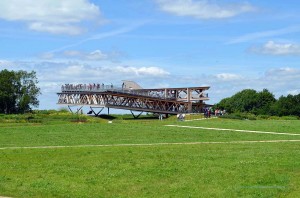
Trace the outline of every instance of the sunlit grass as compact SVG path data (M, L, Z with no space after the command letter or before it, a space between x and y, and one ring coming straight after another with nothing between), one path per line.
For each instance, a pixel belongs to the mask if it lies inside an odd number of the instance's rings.
M23 197L300 197L300 191L300 142L286 142L272 143L241 143L221 144L132 146L67 148L7 149L0 150L0 196ZM255 121L215 119L186 122L180 122L174 119L160 121L155 119L134 120L125 117L121 119L114 119L111 124L104 120L92 123L60 122L56 121L36 124L32 124L0 125L0 147L45 146L96 145L138 144L184 142L228 142L232 141L300 139L298 136L245 133L226 131L216 131L197 129L165 127L169 124L224 128L300 133L298 121Z

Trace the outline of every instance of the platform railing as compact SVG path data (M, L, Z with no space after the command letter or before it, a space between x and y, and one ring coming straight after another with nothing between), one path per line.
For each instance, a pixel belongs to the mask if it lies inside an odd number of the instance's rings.
M130 89L122 87L115 86L111 84L112 85L96 84L80 84L76 85L72 84L61 85L61 90L63 93L68 92L100 92L108 92L117 93L128 94L138 96L143 96L155 98L173 100L181 100L181 98L177 98L172 94L167 94L167 95L163 92L156 92L146 91L134 89ZM197 99L201 100L203 98L208 98L208 95L209 94L205 93L200 96L193 99ZM182 98L182 100L186 100L186 98Z

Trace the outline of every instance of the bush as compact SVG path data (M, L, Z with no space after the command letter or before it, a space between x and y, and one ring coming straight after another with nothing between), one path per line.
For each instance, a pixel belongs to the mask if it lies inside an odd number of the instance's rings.
M58 112L63 113L69 113L71 112L67 109L69 108L60 108L58 111Z
M282 116L281 119L284 120L297 120L300 118L296 116Z
M281 117L277 116L261 115L255 116L254 114L246 113L233 113L231 114L227 114L219 117L222 118L232 119L247 120L299 120L300 118L297 116L283 116Z
M267 119L272 120L280 120L280 117L278 116L271 116Z
M244 119L249 120L256 120L256 116L254 114L248 113L234 113L232 114L226 114L222 116L219 116L222 118L233 119L246 120Z
M85 116L74 115L72 116L71 117L70 121L73 122L87 122L87 117Z
M232 113L234 114L227 114L220 116L220 118L231 119L238 119L240 120L244 119L241 115L237 113Z
M256 118L259 120L264 120L269 119L270 116L268 115L258 115Z

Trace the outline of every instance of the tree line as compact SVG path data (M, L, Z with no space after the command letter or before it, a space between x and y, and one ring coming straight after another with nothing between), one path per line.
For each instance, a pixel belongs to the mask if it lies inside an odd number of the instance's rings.
M0 113L10 114L11 113L23 113L27 111L31 110L32 107L37 107L39 104L38 97L40 93L40 88L37 87L38 79L37 81L36 72L33 71L29 72L21 70L17 71L9 71L5 69L0 71Z
M283 116L300 116L300 94L296 95L292 95L290 94L286 96L282 96L276 99L273 94L266 89L261 90L263 91L258 92L252 89L246 89L237 93L230 97L222 99L220 102L215 105L215 108L224 109L229 113L251 113L257 115Z

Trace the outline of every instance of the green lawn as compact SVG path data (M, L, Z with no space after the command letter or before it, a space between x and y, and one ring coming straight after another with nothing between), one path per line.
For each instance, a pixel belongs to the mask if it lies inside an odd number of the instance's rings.
M79 148L40 148L32 149L24 148L0 150L0 196L23 197L300 197L300 142L286 142L272 143L250 143L174 145L130 146L89 147ZM0 148L8 147L35 146L101 145L116 144L136 144L178 142L222 142L252 140L269 140L300 139L300 136L293 136L266 134L242 133L238 132L166 127L165 124L173 124L221 128L242 129L294 133L300 133L299 121L248 121L220 119L205 120L189 122L146 120L135 120L115 121L111 124L104 123L40 124L0 125Z
M218 128L237 129L250 130L265 131L278 132L299 133L300 135L300 121L298 120L241 120L221 119L206 119L196 122L197 121L188 122L178 122L177 124L185 125L190 126L188 125L194 126L211 127Z

